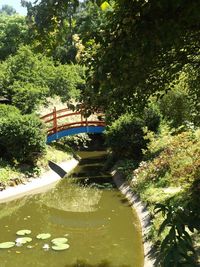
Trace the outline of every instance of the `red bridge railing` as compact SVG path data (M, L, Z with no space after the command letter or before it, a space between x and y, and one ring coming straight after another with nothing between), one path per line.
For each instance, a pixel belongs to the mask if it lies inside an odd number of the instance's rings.
M104 114L100 113L97 113L93 114L89 117L84 117L83 113L82 111L78 111L74 112L73 111L66 108L64 109L56 110L55 106L52 112L41 117L41 118L46 125L47 127L47 135L50 135L66 129L79 127L84 126L105 126L105 121L103 120Z

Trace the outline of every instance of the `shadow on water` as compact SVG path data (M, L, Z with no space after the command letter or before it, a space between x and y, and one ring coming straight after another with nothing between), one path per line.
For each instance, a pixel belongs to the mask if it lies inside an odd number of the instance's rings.
M104 140L102 135L94 135L91 137L90 135L91 141L88 147L89 148L84 148L78 151L77 153L80 159L79 164L74 170L72 174L73 179L77 180L78 183L85 186L90 186L99 188L114 188L115 186L113 182L112 178L109 172L104 170L104 166L107 160L108 155L104 144Z
M80 261L78 260L75 264L69 265L65 265L65 267L116 267L110 263L111 262L104 260L106 261L101 261L100 263L96 264L90 264L84 261L80 260ZM117 266L120 267L130 267L130 265L119 265L121 266Z

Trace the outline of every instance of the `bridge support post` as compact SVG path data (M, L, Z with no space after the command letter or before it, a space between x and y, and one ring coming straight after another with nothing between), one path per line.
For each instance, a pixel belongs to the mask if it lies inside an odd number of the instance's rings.
M56 107L54 107L53 112L53 123L54 133L58 134L57 133L57 116Z
M88 118L86 116L86 132L88 133L89 132L88 127Z

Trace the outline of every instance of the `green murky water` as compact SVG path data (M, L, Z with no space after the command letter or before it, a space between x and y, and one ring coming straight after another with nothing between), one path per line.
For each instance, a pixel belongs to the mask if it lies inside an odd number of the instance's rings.
M108 182L110 178L107 174L101 173L102 159L105 155L105 152L80 152L80 156L83 158L80 164L74 171L73 179L64 179L60 182L52 189L44 193L34 195L30 195L14 201L0 204L0 242L13 241L17 238L16 231L23 229L29 229L33 231L30 235L34 240L29 244L34 248L27 248L27 244L20 247L16 247L0 250L0 267L51 267L94 266L139 267L143 267L143 252L140 229L136 213L131 209L129 205L116 188L102 189ZM70 249L62 251L54 251L50 248L47 252L42 248L45 243L51 245L50 240L57 237L62 237L66 234L69 234L68 241ZM51 233L52 237L46 240L38 240L35 238L38 233ZM101 185L96 185L101 178ZM81 184L77 183L76 180L82 180Z

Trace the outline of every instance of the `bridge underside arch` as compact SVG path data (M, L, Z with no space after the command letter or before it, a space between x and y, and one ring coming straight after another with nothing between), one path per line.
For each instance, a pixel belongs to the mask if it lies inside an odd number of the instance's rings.
M50 135L47 138L47 143L51 143L51 142L59 139L66 136L75 135L81 133L92 133L96 134L101 133L105 130L105 127L103 126L80 126L82 127L77 127L66 129Z

